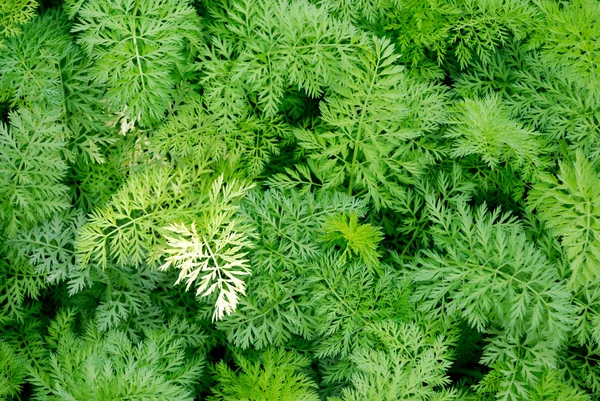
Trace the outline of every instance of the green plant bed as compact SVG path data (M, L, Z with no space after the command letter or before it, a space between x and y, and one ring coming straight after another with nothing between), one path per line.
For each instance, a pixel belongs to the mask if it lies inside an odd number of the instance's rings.
M600 400L600 2L596 0L60 0L2 0L0 6L0 400L420 401L467 400L533 401Z

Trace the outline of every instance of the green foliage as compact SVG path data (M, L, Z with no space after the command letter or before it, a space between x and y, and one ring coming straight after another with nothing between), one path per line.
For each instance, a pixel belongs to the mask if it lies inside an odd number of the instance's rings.
M535 208L547 227L553 231L560 240L569 261L569 273L565 272L569 277L569 285L574 288L580 288L597 279L599 273L598 266L600 255L599 241L600 229L598 222L600 212L597 205L600 194L599 189L600 178L592 165L581 152L577 152L573 162L559 161L560 170L557 176L549 175L543 175L530 194L530 208Z
M459 315L480 331L489 330L490 326L501 328L507 335L546 339L557 346L564 341L572 321L573 309L569 302L570 293L560 284L558 271L536 247L529 242L522 228L507 215L501 216L498 211L489 213L483 205L473 213L469 211L464 203L459 204L456 211L447 210L433 200L429 205L431 215L437 225L433 235L436 248L422 251L413 264L413 280L418 286L412 298L420 303L420 310L437 313L442 311L451 316Z
M179 164L198 163L210 159L214 162L225 162L234 155L248 177L254 177L261 174L272 157L280 153L278 138L288 135L290 129L279 116L267 117L251 114L240 116L222 116L218 114L227 105L211 104L214 100L193 95L183 100L181 105L173 110L174 116L166 121L149 139L151 152ZM213 107L222 108L217 112L209 108Z
M307 268L308 261L319 260L324 254L320 229L331 216L349 214L364 217L365 203L341 193L335 193L327 191L309 192L294 190L287 192L272 190L261 192L255 190L249 194L242 204L242 211L257 228L258 237L250 255L252 274L248 282L247 295L240 300L236 313L223 320L218 327L225 331L229 340L238 347L246 348L252 345L257 348L263 348L269 345L281 346L295 336L300 336L306 339L313 338L316 324L314 315L315 301L314 288L308 278L310 272Z
M245 295L245 285L242 278L250 273L246 249L253 245L249 239L254 228L244 224L243 220L234 216L238 208L233 202L242 197L249 187L233 182L229 185L223 186L223 176L219 176L210 189L206 201L211 207L203 212L198 222L203 229L199 234L194 221L189 230L184 224L168 226L166 229L177 236L167 237L166 262L160 269L165 270L173 265L181 270L177 282L186 281L188 290L193 283L197 285L196 295L207 296L214 292L218 293L215 309L214 319L221 319L224 314L231 314L236 308L239 295Z
M65 140L61 125L57 123L57 114L39 109L32 112L26 109L20 109L9 114L10 127L0 122L0 189L3 194L1 217L8 235L14 234L20 228L37 222L69 207L68 187L62 183L68 169L62 154L65 144Z
M443 336L430 333L414 324L400 324L390 321L374 325L368 329L378 339L381 349L360 348L354 352L350 358L356 369L351 378L352 387L344 389L340 398L336 397L329 399L333 401L348 401L371 400L391 401L396 400L458 400L456 391L439 391L451 381L445 374L451 363L449 348L451 342Z
M392 206L396 198L403 196L402 183L410 182L413 175L418 173L434 156L420 145L423 133L434 131L445 113L441 110L445 97L441 89L435 86L413 82L404 75L401 66L395 65L397 58L393 46L386 40L373 39L373 47L363 52L357 66L349 72L349 78L340 84L333 85L321 108L323 124L312 130L304 129L295 132L299 144L308 155L308 159L314 162L311 167L315 173L327 171L324 188L346 188L349 195L357 194L374 203L377 208ZM414 115L417 111L429 104L433 105L428 115Z
M600 4L594 1L586 0L577 0L570 3L559 3L551 2L543 3L546 17L549 37L544 45L543 52L544 57L552 64L558 66L564 74L576 76L595 91L599 90L597 66L600 59L600 46L598 42L600 35Z
M165 241L162 235L169 223L192 220L196 212L195 207L200 204L199 196L195 197L203 171L194 169L184 171L156 165L150 166L129 177L126 184L115 194L104 208L93 210L87 223L81 229L77 238L76 249L82 264L96 263L104 269L111 260L120 266L132 265L139 266L145 263L152 263L158 249Z
M506 110L497 96L489 96L484 99L476 100L466 99L457 105L456 116L449 121L450 127L445 136L454 140L454 145L450 155L454 157L462 157L474 154L479 156L491 169L496 169L502 164L508 164L516 171L523 171L529 176L542 167L543 163L540 156L543 151L543 146L536 133L521 126L509 118Z
M212 100L216 97L229 99L232 94L237 101L224 107L228 108L239 104L241 94L236 91L246 91L255 94L258 106L269 116L277 112L284 93L288 86L298 87L314 98L324 92L324 86L333 83L340 72L339 68L348 68L357 59L354 49L364 43L364 38L349 24L338 21L320 9L304 1L293 1L279 0L268 3L252 0L231 1L230 7L210 6L210 10L217 15L214 31L230 43L215 40L216 55L225 56L235 51L237 57L232 66L212 56L207 68L207 89ZM216 61L223 65L217 69L213 66ZM221 88L229 83L233 88ZM224 90L229 96L222 96Z
M0 0L0 400L211 400L370 401L415 400L588 401L600 399L600 214L599 210L600 94L598 83L600 7L597 0L47 0Z
M360 262L346 263L339 259L335 253L330 253L313 265L311 279L314 289L311 295L316 300L315 313L317 323L315 352L320 357L346 357L358 348L368 348L374 341L368 327L371 322L378 322L392 319L403 320L407 313L406 300L403 293L403 283L395 272L386 266L380 266L374 271L369 269ZM332 379L338 376L332 373Z
M572 385L579 385L584 384L593 395L598 394L600 387L600 382L598 379L598 367L596 362L599 356L597 345L587 344L581 348L575 344L569 344L569 347L563 355L564 361L564 366L563 371L565 375L567 382Z
M36 0L7 0L0 5L0 48L3 44L1 40L7 37L13 37L19 35L21 32L21 26L25 24L34 17L38 4Z
M495 364L493 369L476 387L479 396L483 397L493 395L504 400L517 400L521 399L540 400L560 400L565 399L581 401L591 400L589 395L568 383L564 379L560 371L556 370L554 366L544 373L540 368L540 364L533 361L531 357L544 357L546 361L549 355L544 355L542 346L532 346L531 355L524 355L525 349L514 344L507 349L509 355L504 355L504 361ZM516 358L523 358L529 361L528 365L518 363ZM528 382L534 382L534 386L528 386ZM530 375L525 378L524 373Z
M107 131L108 118L102 112L97 100L102 94L102 89L91 82L88 75L90 62L79 47L73 44L69 32L70 25L62 13L54 10L32 20L24 29L23 35L7 41L6 47L0 53L0 100L9 101L11 105L34 109L36 113L40 113L38 107L56 114L57 122L62 123L66 142L64 153L66 159L84 164L105 162L101 151L103 147L116 141Z
M124 332L111 331L103 335L89 326L83 335L78 335L72 331L70 318L59 314L58 318L50 326L48 364L41 369L33 369L31 373L32 379L36 386L36 399L45 400L77 400L90 399L95 400L118 399L145 400L194 400L191 382L199 379L202 372L202 360L197 357L189 357L185 352L187 344L185 340L165 331L148 332L144 340L136 344L129 340Z
M53 12L36 18L29 24L24 27L23 34L7 41L5 48L0 49L0 70L2 74L0 78L0 100L5 101L9 100L13 105L24 106L32 104L49 103L56 107L60 106L63 96L60 79L59 63L70 51L69 44L71 40L68 34L68 28L67 21L58 13Z
M0 397L3 399L16 396L20 392L20 388L23 383L26 376L27 364L26 360L21 355L17 354L11 346L3 341L0 341Z
M556 372L549 372L540 381L535 391L532 395L532 400L539 401L545 400L556 401L567 399L577 401L585 401L589 400L589 395L575 387L567 385L560 379L560 375Z
M598 90L588 83L583 75L566 73L557 65L552 63L539 52L527 52L516 44L512 44L504 48L489 64L475 63L471 70L457 77L459 93L469 97L484 97L491 92L497 92L503 97L504 103L509 109L512 117L519 120L525 125L538 131L550 140L565 139L571 148L581 150L593 157L597 157L600 126L595 114L599 101Z
M513 40L520 41L526 47L539 47L540 37L545 31L543 10L528 0L462 0L458 1L438 0L417 1L413 0L383 0L339 1L321 0L320 3L344 19L349 19L360 26L389 35L401 51L401 60L415 69L420 75L439 78L443 78L444 71L439 68L450 57L457 60L462 70L478 59L486 63L492 59L498 48Z
M539 380L546 375L551 374L556 368L556 353L550 342L523 340L511 336L507 337L495 337L486 347L481 361L493 369L478 385L477 389L482 392L492 390L499 399L511 400L528 399L535 391L535 387L540 385Z
M331 216L325 221L324 226L325 235L323 239L331 244L338 244L343 249L342 260L355 254L367 265L376 265L378 256L377 251L378 245L383 237L380 229L369 224L358 224L358 217L355 212L349 216L343 215L335 215Z
M218 319L234 310L237 302L238 293L244 293L244 284L240 277L249 273L244 249L253 245L247 240L254 230L241 219L233 218L237 208L235 204L250 187L235 180L228 184L224 184L222 175L215 179L208 189L203 179L209 181L210 177L205 170L197 169L176 170L160 166L147 166L146 170L131 178L123 188L115 195L104 209L94 211L89 220L79 231L76 244L77 255L83 266L95 264L102 268L114 263L121 268L151 266L155 266L161 254L165 254L165 262L159 269L165 270L172 266L181 270L176 284L185 280L188 289L198 280L196 294L207 296L214 292L218 293L214 318ZM75 293L85 283L75 285ZM196 225L203 227L201 231L196 229Z
M215 367L216 375L219 380L219 386L213 390L216 394L208 400L215 401L276 401L280 400L291 401L318 401L319 397L315 390L317 386L306 374L300 372L310 364L310 360L295 352L276 348L267 348L256 362L241 355L237 356L236 362L239 367L239 372L234 371L222 362Z
M384 24L384 28L394 39L402 54L401 58L415 68L423 68L422 62L429 71L437 73L436 65L444 60L447 50L447 44L453 32L453 27L462 13L458 4L450 2L406 0L404 1L390 1L391 5L385 13L389 20ZM428 57L429 52L433 57Z
M58 214L29 230L22 230L14 237L8 240L6 244L9 251L9 258L17 263L24 259L21 263L28 263L34 266L34 272L45 277L46 281L51 284L65 281L77 267L73 246L75 234L86 221L82 213L70 212L65 215Z
M453 39L458 42L455 51L456 56L463 70L470 63L474 56L486 63L490 61L495 52L496 48L507 43L511 40L523 42L525 47L537 45L538 30L545 32L540 27L547 27L542 25L541 10L528 1L518 0L465 0L461 12L465 13L463 17L459 19L454 27ZM528 40L533 43L527 44Z
M104 0L89 0L79 9L77 21L72 31L77 33L78 41L94 62L89 72L91 78L106 87L103 98L110 110L121 118L124 125L139 123L145 126L160 120L172 99L170 91L187 74L186 62L194 53L200 41L200 31L199 20L194 10L187 1L165 0L151 2L139 0L125 0L116 2Z

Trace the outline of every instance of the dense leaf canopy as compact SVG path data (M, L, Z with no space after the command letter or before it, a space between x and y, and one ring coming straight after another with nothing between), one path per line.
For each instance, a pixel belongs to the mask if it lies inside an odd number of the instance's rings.
M0 0L0 400L419 401L593 401L600 397L600 0Z

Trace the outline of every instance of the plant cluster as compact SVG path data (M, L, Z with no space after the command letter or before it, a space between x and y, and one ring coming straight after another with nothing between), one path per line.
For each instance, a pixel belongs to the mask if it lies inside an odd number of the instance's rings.
M600 399L600 3L595 0L4 0L0 1L0 400L417 401L590 401Z

